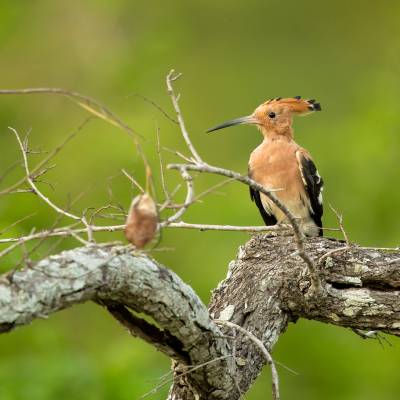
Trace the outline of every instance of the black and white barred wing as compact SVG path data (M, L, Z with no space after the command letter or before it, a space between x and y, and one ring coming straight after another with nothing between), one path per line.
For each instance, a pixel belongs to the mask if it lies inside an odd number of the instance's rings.
M310 202L310 206L311 216L315 223L318 227L322 228L323 202L322 192L323 190L323 180L319 174L315 165L312 159L306 154L302 152L297 153L298 160L303 182ZM322 236L322 229L320 229L320 236Z

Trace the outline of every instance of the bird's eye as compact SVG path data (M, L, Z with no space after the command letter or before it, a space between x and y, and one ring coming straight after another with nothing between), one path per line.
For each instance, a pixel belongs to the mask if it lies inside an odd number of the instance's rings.
M275 118L276 115L275 112L269 112L268 115L270 118Z

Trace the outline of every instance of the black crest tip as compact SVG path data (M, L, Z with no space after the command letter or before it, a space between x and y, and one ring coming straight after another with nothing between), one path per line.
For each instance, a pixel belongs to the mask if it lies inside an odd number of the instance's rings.
M321 107L320 103L314 103L313 106L314 111L321 111Z

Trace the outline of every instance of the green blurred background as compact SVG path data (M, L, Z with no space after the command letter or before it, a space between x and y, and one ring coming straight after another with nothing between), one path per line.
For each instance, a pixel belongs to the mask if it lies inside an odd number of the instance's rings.
M173 67L185 74L179 84L181 104L193 140L206 161L245 173L250 152L261 140L254 127L240 127L205 136L204 130L227 119L248 114L261 102L271 97L300 95L320 100L324 112L294 121L297 141L310 150L326 182L325 201L344 213L345 227L351 239L366 246L399 246L400 226L398 207L400 202L399 179L400 123L400 3L396 1L373 2L344 0L332 2L300 1L183 1L91 0L83 1L0 1L0 88L51 86L76 90L102 101L145 137L144 144L159 189L158 161L155 149L155 131L159 127L163 145L186 152L178 128L153 107L133 94L145 95L172 112L165 88L165 74ZM157 384L157 379L169 370L169 359L142 342L132 338L100 308L87 303L0 337L0 400L100 399L128 400L137 399ZM364 341L347 330L302 320L288 329L275 348L274 357L300 374L296 375L280 368L282 399L398 399L400 391L399 362L399 342L389 337L393 346L381 347L377 341ZM143 170L130 136L101 120L92 120L55 160L56 165L45 177L41 189L60 205L86 192L72 207L75 212L109 203L109 198L127 208L135 192L119 170L128 169L143 184ZM0 97L0 175L20 157L15 139L7 128L11 125L23 135L30 130L30 144L35 150L50 151L88 116L84 111L65 98L47 95ZM178 273L207 302L212 288L225 276L228 262L235 257L237 247L249 238L245 233L200 232L165 229L155 257ZM184 218L188 222L258 225L262 222L254 205L250 203L247 188L234 183L191 208ZM37 213L2 236L15 236L51 226L57 216L31 194L14 194L0 198L0 230L27 214ZM265 399L270 397L269 371L265 370L245 399ZM55 251L77 245L70 239L58 244L49 240L34 253L36 258ZM21 262L21 251L0 260L2 272ZM23 174L19 166L0 183L0 190L7 187ZM197 181L197 193L219 180L214 177L200 177ZM337 221L327 206L324 225L334 227ZM179 180L175 172L167 172L167 184L172 189ZM100 240L122 240L122 233L98 236ZM31 154L30 163L34 166L45 154ZM149 398L164 399L166 387ZM175 157L164 152L165 162L176 161ZM98 224L119 222L97 219Z

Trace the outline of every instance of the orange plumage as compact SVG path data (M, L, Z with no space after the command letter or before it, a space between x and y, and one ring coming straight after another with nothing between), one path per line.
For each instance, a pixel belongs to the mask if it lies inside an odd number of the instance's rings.
M294 115L305 115L312 112L321 110L320 105L313 100L303 100L299 96L291 98L280 98L269 100L257 107L251 115L226 122L208 131L212 131L239 124L256 124L263 136L263 141L251 154L249 164L249 176L268 189L280 189L275 194L295 217L299 219L300 227L304 234L311 236L322 235L322 223L321 218L323 213L322 200L323 183L309 153L294 141L292 124ZM286 222L286 218L283 212L269 199L262 193L250 188L251 199L255 201L264 220L267 225Z

